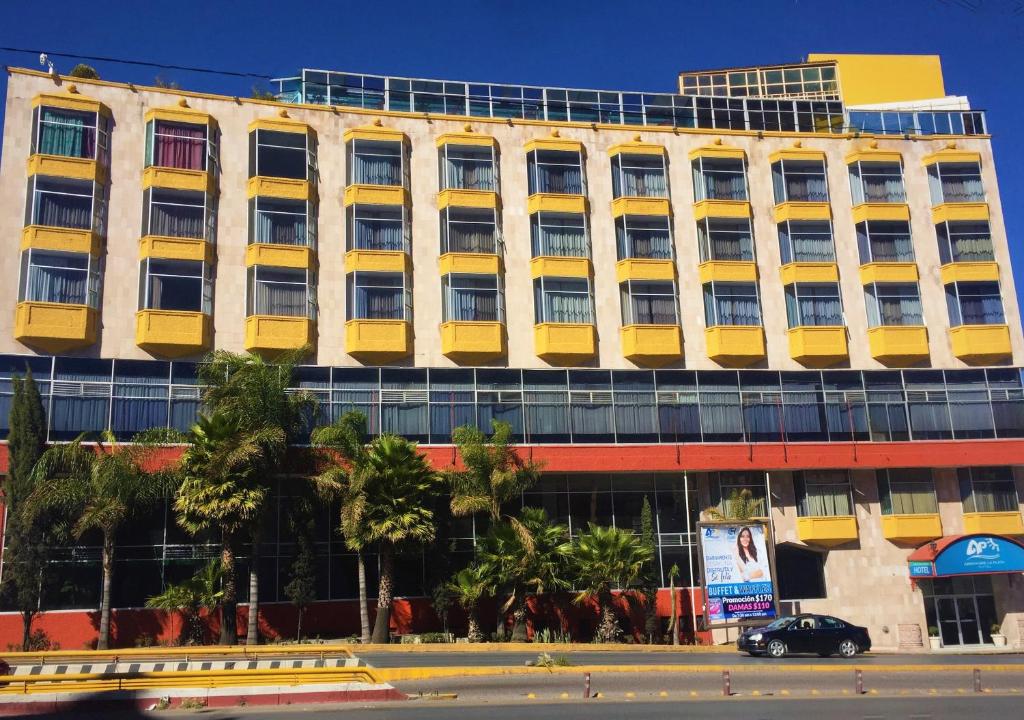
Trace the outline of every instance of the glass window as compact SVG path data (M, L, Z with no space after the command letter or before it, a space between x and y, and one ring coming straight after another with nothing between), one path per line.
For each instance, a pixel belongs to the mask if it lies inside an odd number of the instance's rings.
M29 179L30 195L32 199L30 224L43 226L102 231L98 203L94 203L94 196L101 191L92 181L34 175Z
M143 235L213 240L214 213L212 207L207 207L207 195L202 192L186 191L153 187L144 191Z
M621 309L623 326L636 324L643 325L679 325L676 300L677 295L674 282L645 282L628 280L620 284Z
M809 470L794 473L794 482L796 490L798 516L806 517L853 516L853 508L850 481L848 472L844 470L835 470L813 471Z
M901 284L875 283L865 287L865 301L869 327L910 325L919 326L924 325L919 289L916 283Z
M956 262L981 262L994 260L994 252L989 223L985 221L950 221L936 225L941 264Z
M805 326L844 326L839 286L835 283L821 284L795 283L785 286L787 317L790 328Z
M348 228L346 250L368 250L409 252L410 229L405 214L406 210L403 206L361 205L350 205L346 210L347 230Z
M934 514L939 512L931 470L925 469L893 469L876 471L881 511L883 515L916 514Z
M405 279L404 274L376 272L354 272L347 275L348 297L348 319L378 319L411 320L411 297L404 283Z
M1005 319L999 286L998 282L956 282L945 285L950 326L1005 324Z
M97 132L99 131L103 149L107 147L106 119L93 112L82 112L64 108L41 106L34 111L37 124L32 153L86 159L103 159L103 154L97 155Z
M756 283L737 283L713 282L703 285L706 327L712 327L718 325L747 326L761 326L759 302Z
M590 248L586 216L582 214L539 212L531 215L531 236L533 257L553 256L564 257L590 257Z
M448 207L440 211L441 243L441 254L450 253L471 253L498 254L500 250L500 241L497 224L497 211L490 208L474 208Z
M503 322L504 318L502 297L498 276L482 276L451 273L442 277L443 311L442 322L455 321L494 322Z
M528 176L529 194L544 193L581 195L585 194L585 183L582 166L582 157L579 151L532 150L528 155Z
M786 221L777 225L782 265L792 262L835 262L835 255L831 221Z
M87 254L31 249L23 252L22 261L19 301L42 302L83 305L98 309L99 293L99 260Z
M775 546L776 573L778 578L780 600L826 599L827 595L824 577L824 554L810 549L786 543Z
M250 134L254 145L254 161L250 166L250 177L259 176L285 178L304 180L315 180L315 162L313 152L307 145L307 134L303 132L282 132L258 129Z
M440 179L441 189L466 189L484 191L497 191L497 164L495 160L493 146L467 146L446 144L439 150L441 167Z
M745 172L745 162L741 159L697 157L692 163L695 202L711 200L744 201L748 200L747 186Z
M749 491L754 505L756 517L766 517L768 512L766 477L764 472L719 472L709 474L710 504L727 518L735 513L732 506L740 497L744 490Z
M403 166L403 143L394 141L373 141L356 139L348 142L348 170L347 185L359 184L385 186L409 186L405 180L406 170Z
M588 279L541 277L534 280L535 310L535 323L593 324L593 308Z
M754 261L755 257L750 219L730 219L709 217L697 222L697 235L699 246L700 261Z
M315 318L315 277L312 272L305 270L263 266L254 266L247 269L247 316L260 315L299 317Z
M147 141L146 165L169 168L202 171L207 170L207 126L200 124L182 123L159 120L152 120L147 125Z
M827 179L824 162L816 160L787 160L783 159L772 164L773 184L776 204L787 202L829 202Z
M306 201L264 197L256 197L250 200L251 223L250 242L298 246L315 246L315 217L314 206Z
M964 513L987 512L1014 512L1020 509L1012 469L1007 467L970 467L958 469L958 476Z
M914 262L915 258L909 221L865 221L856 225L859 254L861 265L876 262Z
M612 181L613 197L641 197L668 198L668 191L664 155L640 155L624 154L620 153L612 157Z
M618 259L641 258L670 260L673 256L672 236L669 217L624 215L615 219Z
M980 166L976 163L936 163L928 167L929 186L933 205L944 203L985 202L985 195L981 175Z
M212 306L212 285L210 281L209 267L203 262L147 258L140 263L140 309L168 310L211 313Z
M900 163L879 162L857 162L849 166L853 205L865 203L906 203L906 197L903 178L902 167Z

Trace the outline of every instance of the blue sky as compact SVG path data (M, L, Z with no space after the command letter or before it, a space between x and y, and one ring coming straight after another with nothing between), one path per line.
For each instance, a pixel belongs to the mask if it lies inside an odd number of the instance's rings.
M1024 229L1024 131L1013 131L1024 111L1024 94L1015 84L1024 74L1024 0L867 0L826 3L808 0L694 2L690 0L658 3L599 0L433 3L400 0L378 3L251 0L159 3L107 0L100 5L62 0L0 3L0 45L282 76L309 67L424 77L629 90L672 91L679 70L798 61L809 52L926 53L941 54L947 93L968 95L976 108L987 109L1018 290L1024 291L1024 258L1018 238ZM254 80L97 62L102 78L150 85L157 74L188 89L248 95ZM0 51L0 63L37 68L36 56ZM59 72L71 69L75 59L55 57ZM438 7L458 7L459 13L443 14ZM0 91L6 94L6 77L0 77Z

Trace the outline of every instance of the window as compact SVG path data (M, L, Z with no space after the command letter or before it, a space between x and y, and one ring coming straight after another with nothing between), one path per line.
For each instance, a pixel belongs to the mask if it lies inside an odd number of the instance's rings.
M1005 320L999 285L997 282L955 282L945 286L950 326L1004 324Z
M861 265L874 262L914 262L914 252L909 222L903 221L865 221L856 225L859 254Z
M399 273L355 272L349 274L347 278L348 301L347 305L348 319L395 320L404 320L411 321L411 293L405 286L405 275Z
M795 262L835 262L835 255L831 223L827 221L786 221L777 225L780 247L781 264Z
M30 203L26 224L103 232L103 214L104 200L102 187L91 181L35 175L28 179Z
M767 491L765 474L761 472L718 472L709 474L710 504L726 517L732 516L734 512L733 504L740 498L744 491L749 491L755 511L753 516L760 517L766 517L768 513Z
M901 284L875 283L865 287L865 300L869 327L890 326L920 326L924 324L919 289L916 283Z
M632 325L679 325L676 300L677 294L674 282L645 282L628 280L620 284L621 309L623 326Z
M148 309L212 313L212 286L209 267L204 262L147 258L140 263L140 288L139 309L144 310Z
M714 282L703 285L706 327L720 326L760 326L761 322L757 286L753 283L737 283Z
M395 141L377 141L355 139L348 142L348 170L347 185L357 184L408 187L408 170L404 162L403 143Z
M901 164L885 162L858 162L849 166L850 180L852 195L852 205L858 205L864 203L906 203L906 197Z
M480 276L455 273L446 275L442 279L443 307L442 322L455 321L488 322L504 322L502 295L497 276Z
M571 151L533 150L528 155L528 176L529 194L546 193L580 195L585 194L585 182L582 167L582 156L580 152Z
M556 256L561 257L590 257L590 249L586 216L581 214L538 212L531 216L532 257Z
M258 176L306 180L312 181L316 179L315 151L307 145L308 135L304 132L284 132L256 129L250 135L250 177Z
M936 163L928 167L929 186L932 204L937 205L945 203L985 202L985 195L981 177L980 166L976 163Z
M824 162L819 160L788 160L784 159L772 164L773 185L776 204L787 202L828 202L829 198L827 181Z
M744 161L741 159L697 157L692 163L695 202L709 200L746 201L748 197Z
M936 226L941 264L956 262L981 262L994 260L994 252L989 224L987 221L974 222L970 221L949 221Z
M206 193L153 187L144 190L143 207L143 223L142 234L169 237L214 240L215 212Z
M346 210L348 231L347 236L347 250L371 250L409 252L409 226L405 219L405 206L359 205L351 205Z
M934 514L939 512L931 470L925 469L894 469L876 471L881 511L883 515L916 514Z
M207 136L208 130L206 125L153 120L147 124L146 147L146 167L152 166L199 171L205 171L207 167L207 157L213 155Z
M798 516L805 517L853 516L853 509L850 480L846 470L809 471L794 472Z
M593 324L593 308L588 279L541 277L534 280L535 323Z
M87 254L31 249L23 252L19 301L85 305L98 309L100 275L99 260Z
M254 266L247 269L247 316L259 315L316 318L315 284L315 275L309 270L261 266Z
M94 112L83 112L63 108L40 106L33 111L34 126L33 130L32 153L95 160L107 164L109 145L108 120L104 115Z
M440 169L440 189L464 189L484 191L498 191L497 165L493 146L484 147L445 144L439 151Z
M825 599L827 595L824 579L824 557L822 553L806 548L785 543L776 546L775 551L776 572L779 588L779 598L784 601L814 599Z
M498 254L501 250L497 222L497 210L489 208L472 208L448 207L440 211L441 241L441 254L452 252L469 253Z
M730 219L709 217L697 222L697 232L700 261L754 261L754 246L750 219Z
M249 200L251 218L249 242L285 245L315 247L316 230L315 213L315 205L305 200L293 200L258 196Z
M790 328L805 326L844 326L839 287L836 283L819 284L795 283L785 286L787 318Z
M618 260L634 258L671 260L673 256L672 236L669 217L624 215L615 219Z
M663 155L634 155L621 153L612 157L612 181L613 197L637 197L668 198L668 191L666 176L665 159Z
M1019 510L1019 502L1014 480L1012 469L1007 467L971 467L958 469L958 476L964 513L987 512L1015 512Z

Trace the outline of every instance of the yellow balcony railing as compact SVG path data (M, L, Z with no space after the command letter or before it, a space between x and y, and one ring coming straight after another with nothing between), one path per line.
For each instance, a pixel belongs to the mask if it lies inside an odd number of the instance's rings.
M411 270L411 259L408 253L401 251L375 250L350 250L345 255L345 272L349 273L357 271L370 272L384 272L403 273Z
M150 166L143 171L142 185L144 189L155 187L197 192L213 193L217 191L214 175L208 171Z
M264 243L254 243L246 246L246 266L251 267L257 265L280 267L298 269L314 269L316 262L316 254L313 249L305 246Z
M745 367L754 364L766 358L766 350L764 332L761 326L723 326L706 327L705 336L708 357L719 364L729 367Z
M440 210L449 207L488 209L494 209L500 206L500 197L497 192L493 191L466 189L446 189L438 193L437 200L437 205Z
M964 203L944 203L934 206L932 210L932 223L937 225L950 221L989 221L989 207L987 203L981 202L966 202Z
M709 217L713 218L742 219L751 218L751 204L747 201L720 200L710 199L694 203L694 212L695 220L699 221Z
M442 353L454 361L463 364L481 364L506 355L506 336L504 324L496 322L449 321L441 324Z
M940 267L940 277L943 285L955 282L971 282L982 281L999 282L999 265L993 261L986 262L953 262Z
M96 343L100 312L85 305L80 305L27 301L18 303L16 310L14 337L17 341L34 348L54 353L58 353L91 345Z
M346 352L362 361L380 363L392 361L410 355L413 350L413 343L411 323L398 319L356 319L347 321L345 325Z
M316 342L316 321L303 317L254 315L246 318L245 339L245 349L250 351L273 354L298 350L304 347L314 347Z
M251 199L255 197L268 197L316 202L317 196L314 183L307 180L261 176L249 178L247 186L247 197Z
M791 262L781 266L780 271L780 278L783 285L787 285L795 283L835 283L839 280L838 265L834 262Z
M83 158L41 154L30 155L27 162L27 169L28 175L41 175L92 181L102 184L106 182L107 176L107 169L96 160Z
M102 250L103 242L99 234L93 231L46 226L30 225L22 231L21 250L36 249L87 254L94 256L99 256Z
M179 357L198 353L210 348L212 343L211 320L209 315L199 312L156 310L143 310L136 313L136 344L141 348L155 355L166 357Z
M758 278L758 271L756 263L752 261L717 261L713 260L702 262L698 267L700 282L703 284L711 282L756 282Z
M353 205L377 205L400 206L408 204L409 196L405 188L400 186L388 186L361 184L356 184L345 187L343 203L347 207Z
M872 262L860 266L860 278L862 285L868 285L876 283L916 283L919 278L918 268L915 262Z
M831 219L831 208L829 202L792 201L781 203L775 206L773 212L774 222L779 223L792 220L801 221L826 221Z
M868 329L869 349L873 358L884 365L895 367L903 367L913 365L928 359L929 355L928 332L925 326L881 326Z
M888 540L899 543L914 544L920 544L942 536L942 524L939 514L894 514L882 516L882 526L883 536Z
M681 328L675 325L628 325L621 328L621 338L624 356L634 363L647 367L660 367L681 359L683 355Z
M791 358L808 367L827 367L842 362L848 358L847 332L845 326L802 326L789 329L787 333Z
M982 365L1002 362L1012 357L1012 348L1008 324L998 325L967 325L950 328L950 335L953 354L967 364Z
M852 516L811 516L811 517L797 517L797 533L800 540L806 543L828 547L837 546L858 540L858 528L856 518Z
M673 281L676 276L675 264L672 260L632 258L619 261L616 266L616 273L618 282L623 282L627 280L646 281Z
M140 260L149 257L180 260L202 261L210 263L214 260L213 246L205 240L152 235L142 236L140 241L139 254Z
M965 534L1024 535L1024 521L1019 511L1008 511L1004 512L976 512L963 514L964 530Z
M910 215L909 206L905 203L861 203L852 208L853 220L855 224L867 221L910 221Z
M534 326L535 351L538 356L551 364L560 365L576 365L594 357L597 351L595 326L588 324L551 323L542 323Z
M441 255L439 261L439 269L442 276L454 273L459 274L488 275L496 275L500 273L502 266L501 258L497 254L449 252Z
M575 214L584 214L587 210L587 201L583 195L577 195L546 193L536 193L529 196L527 210L528 214L533 214L539 212L545 212Z
M671 214L671 208L668 198L618 197L612 201L612 216L616 218L626 215L635 216L667 216Z
M586 278L591 275L591 264L589 258L569 257L542 256L533 258L530 263L531 277L535 279L542 276L555 277Z

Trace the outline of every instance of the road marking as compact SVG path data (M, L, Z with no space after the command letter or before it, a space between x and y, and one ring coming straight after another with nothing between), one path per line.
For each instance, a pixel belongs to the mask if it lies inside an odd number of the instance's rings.
M812 689L811 692L812 695L818 695L821 693L816 689Z
M875 695L879 694L877 689L870 689L869 691L868 689L868 694Z
M690 691L689 695L692 697L696 697L698 696L698 692L696 691Z
M626 698L635 698L636 696L635 692L627 692L625 695Z
M560 694L560 698L563 699L568 699L569 695L567 692L564 692Z
M966 692L966 690L962 688L957 688L956 692L959 694L965 694Z
M755 690L751 692L752 696L759 696L761 695L760 691L756 690Z
M842 692L843 695L849 695L849 690L844 688L841 692Z
M664 691L660 691L659 693L659 697L668 697L668 692Z
M928 690L929 695L930 694L937 694L937 690L933 688L932 688Z
M780 692L780 694L784 696L788 696L790 695L790 691L787 689L782 689Z
M536 694L531 692L532 693L528 693L526 697L529 699L534 699L536 698Z

